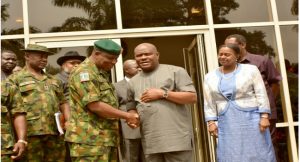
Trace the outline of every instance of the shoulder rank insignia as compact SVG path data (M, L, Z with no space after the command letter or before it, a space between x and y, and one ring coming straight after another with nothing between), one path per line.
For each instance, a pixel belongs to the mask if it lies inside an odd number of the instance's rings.
M80 80L81 82L88 81L90 80L89 75L89 73L85 72L81 73L80 74Z

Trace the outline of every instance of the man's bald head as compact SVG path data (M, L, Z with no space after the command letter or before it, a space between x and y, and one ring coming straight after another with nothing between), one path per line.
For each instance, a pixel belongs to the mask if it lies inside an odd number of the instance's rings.
M131 59L130 60L126 60L123 64L123 69L126 77L131 78L138 73L139 69L137 64L135 60Z
M134 53L138 52L138 50L145 48L146 48L150 51L154 53L158 53L156 46L150 43L142 43L137 46L136 47L134 51Z

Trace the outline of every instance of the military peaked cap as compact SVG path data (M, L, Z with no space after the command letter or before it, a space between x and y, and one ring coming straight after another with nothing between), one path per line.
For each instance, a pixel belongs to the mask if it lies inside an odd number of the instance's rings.
M99 41L94 42L94 46L98 49L102 51L107 52L109 54L115 55L119 55L121 51L121 49L122 49L120 45L119 45L113 41L109 39L100 39L102 40L97 40Z

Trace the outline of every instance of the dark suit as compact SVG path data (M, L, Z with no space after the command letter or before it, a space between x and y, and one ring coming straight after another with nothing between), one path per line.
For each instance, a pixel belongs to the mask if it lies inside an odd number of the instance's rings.
M129 127L124 119L121 119L122 136L123 136L124 143L123 148L121 145L121 150L125 155L126 162L138 162L145 161L143 151L142 152L141 139L140 128L137 128L133 129ZM116 83L115 82L115 87L121 111L127 111L126 107L127 99L127 82L125 79Z

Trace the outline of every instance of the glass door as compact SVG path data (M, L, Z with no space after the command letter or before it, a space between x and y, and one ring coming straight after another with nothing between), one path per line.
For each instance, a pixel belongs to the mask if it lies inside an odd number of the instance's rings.
M204 103L202 94L203 88L203 84L204 76L207 71L207 64L205 56L204 43L204 34L200 35L197 35L192 41L188 47L183 49L185 68L187 70L193 81L196 89L198 98L198 102L191 107L191 111L193 127L194 137L194 146L193 150L194 156L194 162L208 162L206 161L215 162L215 153L214 149L215 143L214 139L210 137L208 133L207 128L204 117L204 111L203 107Z

